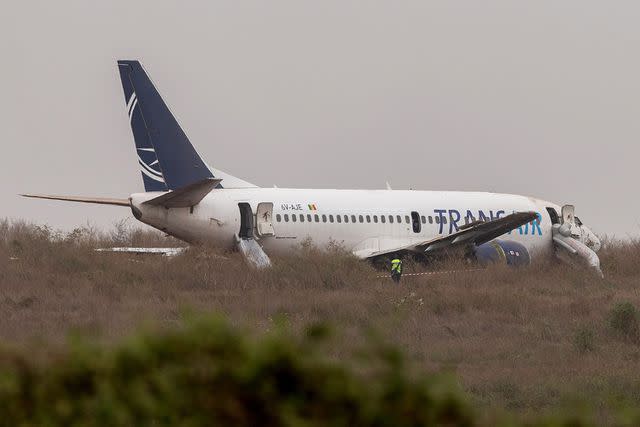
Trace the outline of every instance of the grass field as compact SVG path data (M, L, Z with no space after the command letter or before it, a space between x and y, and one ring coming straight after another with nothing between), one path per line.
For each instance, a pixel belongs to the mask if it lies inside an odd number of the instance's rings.
M128 229L122 224L109 234L82 227L71 233L58 233L47 228L5 221L0 227L0 338L5 346L17 347L38 356L63 346L70 334L89 336L109 346L143 326L151 330L172 328L196 312L219 313L257 337L283 323L295 334L316 322L328 323L336 332L330 352L338 360L349 359L373 334L399 347L411 361L413 370L454 373L477 407L491 415L505 411L526 418L567 408L587 407L598 423L609 424L620 407L640 407L640 318L635 308L640 306L640 244L634 241L608 242L600 253L605 279L552 262L540 262L519 271L497 265L480 271L405 277L399 286L385 278L376 278L379 272L337 249L319 253L311 244L301 247L297 256L273 259L275 267L262 273L247 267L240 255L200 247L174 258L97 253L92 248L117 245L173 246L177 243L154 233ZM457 271L467 266L448 264L438 268ZM418 271L418 266L405 265L405 272Z

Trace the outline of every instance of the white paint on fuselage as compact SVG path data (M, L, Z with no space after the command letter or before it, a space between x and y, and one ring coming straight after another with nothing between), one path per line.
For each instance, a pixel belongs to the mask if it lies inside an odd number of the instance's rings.
M166 208L142 204L160 193L140 193L131 195L132 205L142 213L141 221L185 241L192 243L207 243L230 249L235 245L235 236L240 230L240 214L238 203L249 203L255 215L258 203L273 202L273 224L275 236L260 237L260 242L268 254L286 253L308 239L321 248L335 242L361 256L365 256L373 249L380 251L432 240L456 231L455 225L451 224L451 215L462 214L457 226L463 225L468 210L477 220L482 213L489 219L504 216L514 212L533 211L540 213L540 222L536 225L528 224L500 238L521 242L534 254L552 250L551 221L546 207L553 207L559 212L559 205L524 196L476 192L374 190L331 190L264 188L244 188L240 189L215 189L193 208ZM407 224L406 217L410 218L413 210L426 218L419 233L413 232L411 220ZM435 220L439 210L444 210L447 224L438 224ZM342 222L337 223L336 215L341 215ZM380 221L380 215L385 215L385 224ZM333 215L334 223L329 222L329 215ZM378 223L373 222L373 215L378 217ZM393 223L389 222L388 216L393 215ZM291 215L296 215L296 222L292 221ZM304 222L300 221L299 215L304 215ZM284 221L284 214L288 215L288 222ZM321 221L324 214L328 222ZM401 216L401 222L397 223L397 216ZM371 218L371 222L366 222L367 215ZM346 214L349 222L343 221ZM318 214L319 223L314 219ZM359 222L362 214L364 222Z

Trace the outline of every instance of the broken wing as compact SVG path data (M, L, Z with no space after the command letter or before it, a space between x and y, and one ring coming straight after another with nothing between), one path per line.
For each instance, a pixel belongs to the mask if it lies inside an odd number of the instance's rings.
M427 241L402 245L392 248L388 247L380 251L370 253L367 258L374 257L390 253L407 251L427 255L435 254L439 252L461 247L468 245L480 245L492 240L521 226L538 219L538 214L535 212L518 212L496 219L489 221L477 221L463 226L456 232L449 235L438 237Z

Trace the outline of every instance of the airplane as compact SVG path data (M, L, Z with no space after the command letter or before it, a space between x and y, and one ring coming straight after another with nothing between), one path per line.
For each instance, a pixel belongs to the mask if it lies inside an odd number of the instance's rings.
M376 190L262 188L208 165L197 152L138 60L118 60L125 102L145 191L121 199L30 194L21 195L36 198L120 206L130 208L135 219L192 245L205 243L228 249L239 249L254 266L262 268L271 265L269 255L286 254L300 249L300 244L309 240L322 249L337 243L359 258L380 262L396 256L409 257L426 262L453 253L481 263L500 262L515 266L529 264L532 257L554 255L563 261L590 269L602 276L597 253L602 244L597 236L575 216L575 208L525 196L484 192L395 190ZM173 254L182 252L173 248L115 248L121 251Z

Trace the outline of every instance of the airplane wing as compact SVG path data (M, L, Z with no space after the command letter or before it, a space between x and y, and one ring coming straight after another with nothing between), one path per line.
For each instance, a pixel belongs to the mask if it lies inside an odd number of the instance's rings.
M103 252L123 253L139 255L159 255L169 257L177 256L183 254L189 247L160 247L154 248L132 247L113 247L111 248L101 248L93 249L97 252ZM221 260L228 260L228 258L222 255L211 253L196 252L195 256L200 257L211 258Z
M188 248L184 247L178 247L156 248L146 248L124 247L115 247L111 248L99 248L94 250L97 252L117 252L121 253L144 254L150 254L161 255L169 257L178 255L184 252Z
M537 212L520 212L508 215L504 217L488 221L476 221L460 227L458 231L449 235L439 237L427 241L417 242L413 242L403 245L398 243L396 247L389 246L377 251L372 251L368 254L359 253L358 255L364 258L370 258L391 253L400 252L408 252L419 253L425 255L431 255L439 252L462 247L468 245L480 245L496 238L538 218Z

